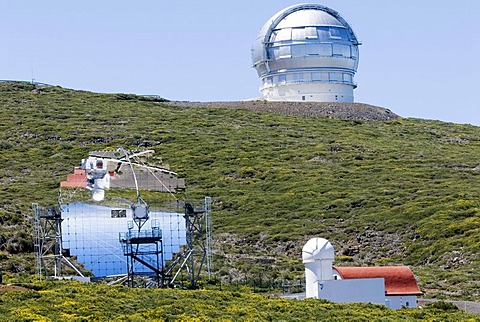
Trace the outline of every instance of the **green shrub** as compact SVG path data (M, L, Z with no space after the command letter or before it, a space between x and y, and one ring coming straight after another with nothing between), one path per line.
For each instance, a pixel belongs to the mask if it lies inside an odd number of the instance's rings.
M434 301L436 302L427 303L426 306L428 308L432 308L441 310L446 311L455 311L459 310L457 306L454 303L442 301Z

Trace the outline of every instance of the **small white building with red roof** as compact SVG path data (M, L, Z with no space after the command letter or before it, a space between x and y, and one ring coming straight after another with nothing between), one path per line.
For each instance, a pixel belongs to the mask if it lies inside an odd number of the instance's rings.
M392 309L399 309L405 307L413 308L417 306L417 297L423 294L418 286L413 273L408 266L344 267L333 266L334 256L334 248L328 240L321 238L312 238L304 246L302 252L302 259L305 266L306 298L319 298L339 303L360 302L366 302L378 304L383 304Z
M366 279L382 278L384 280L385 304L391 308L416 307L417 297L423 294L419 288L414 275L410 268L406 266L351 267L341 267L333 266L333 275L337 280Z

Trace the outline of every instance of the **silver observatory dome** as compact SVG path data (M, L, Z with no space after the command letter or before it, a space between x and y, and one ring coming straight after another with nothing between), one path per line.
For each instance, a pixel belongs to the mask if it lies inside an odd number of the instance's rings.
M252 49L252 58L253 66L257 71L262 83L260 90L266 100L279 101L353 102L354 76L357 70L359 54L358 49L360 43L351 27L337 12L327 7L316 4L299 4L284 9L273 16L262 28Z

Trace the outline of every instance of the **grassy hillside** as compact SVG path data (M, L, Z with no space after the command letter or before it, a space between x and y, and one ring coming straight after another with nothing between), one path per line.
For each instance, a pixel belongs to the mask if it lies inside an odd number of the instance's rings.
M37 88L30 84L0 83L0 165L0 224L1 264L3 270L14 273L8 277L12 280L21 273L33 273L30 203L56 204L59 183L89 151L122 147L128 149L151 148L187 182L186 198L197 200L208 194L214 199L213 211L216 276L224 281L248 279L302 279L301 248L308 239L314 237L328 238L336 249L337 265L365 265L404 264L411 266L428 296L475 299L480 295L478 247L480 243L479 195L480 127L414 119L396 119L388 122L332 119L268 114L249 110L171 106L160 100L121 94L100 94L68 90L57 87Z
M88 285L68 282L24 285L28 288L17 288L0 292L0 315L4 321L197 321L347 321L474 321L479 317L459 311L451 305L440 303L428 306L424 309L409 309L394 311L380 305L362 304L339 305L318 300L289 300L257 295L246 292L218 291L199 290L195 291L183 291L167 289L129 289L125 287L101 285Z

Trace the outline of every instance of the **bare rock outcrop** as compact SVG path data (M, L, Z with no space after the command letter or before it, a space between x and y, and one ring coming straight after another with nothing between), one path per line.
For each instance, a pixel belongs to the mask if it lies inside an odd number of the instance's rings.
M387 121L400 117L388 109L372 105L361 103L327 102L273 102L262 100L256 101L214 102L188 102L172 101L165 104L176 106L185 106L214 108L245 109L261 112L298 116L317 117L321 117L348 120L366 120Z

